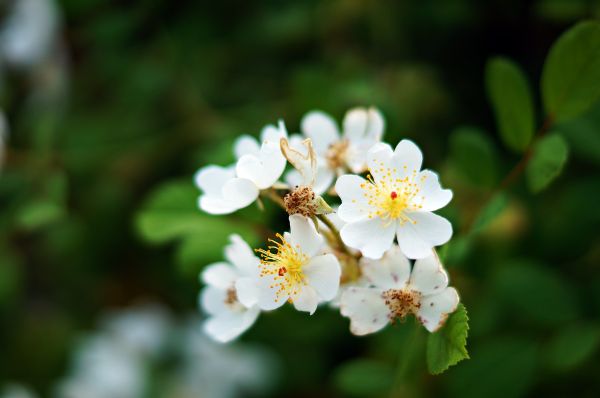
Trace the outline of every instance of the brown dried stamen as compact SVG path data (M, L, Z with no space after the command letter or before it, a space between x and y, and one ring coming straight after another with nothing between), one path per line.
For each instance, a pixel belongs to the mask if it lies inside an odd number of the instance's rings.
M345 140L338 141L331 144L327 150L325 157L329 167L332 169L337 169L345 167L346 163L345 159L346 155L349 145L349 141L344 139Z
M416 315L421 305L421 294L418 292L413 290L399 289L390 289L383 292L382 296L386 304L390 310L389 318L392 323L399 319L401 320L411 313Z
M317 212L317 206L315 200L315 194L310 186L299 186L284 196L284 203L286 211L289 215L298 214L308 217L314 216Z

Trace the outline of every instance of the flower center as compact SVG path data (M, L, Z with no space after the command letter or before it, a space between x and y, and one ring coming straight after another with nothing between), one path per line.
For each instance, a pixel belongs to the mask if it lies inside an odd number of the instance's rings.
M273 245L268 246L268 250L260 249L255 250L261 255L260 276L262 277L269 276L273 278L273 283L269 287L276 290L276 301L279 301L281 297L288 297L291 303L293 296L298 294L306 283L305 277L302 268L308 261L308 256L300 252L299 245L292 246L281 234L276 234L276 237L279 241L270 238L269 241Z
M347 151L349 147L349 141L345 139L338 141L331 144L327 150L325 156L328 166L332 169L337 169L345 167L346 162L345 161Z
M420 307L421 294L417 291L406 289L390 289L383 292L382 296L386 304L390 310L389 316L392 323L397 319L401 320L411 313L416 315L418 310Z
M408 222L417 223L406 214L408 210L418 210L423 206L416 201L425 199L419 195L421 188L415 181L417 170L413 171L413 173L402 178L397 177L397 168L384 168L383 163L380 163L380 167L377 171L381 177L376 182L371 174L367 175L368 182L364 182L359 186L363 189L363 194L370 206L368 217L372 218L376 217L385 220L388 224L395 220L399 220L402 223Z
M238 300L236 290L234 286L233 286L228 289L227 289L225 298L224 302L226 306L230 308L232 310L240 310L244 308Z

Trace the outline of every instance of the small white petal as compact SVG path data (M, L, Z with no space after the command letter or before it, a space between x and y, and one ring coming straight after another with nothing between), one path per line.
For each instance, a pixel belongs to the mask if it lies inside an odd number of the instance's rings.
M206 286L200 293L198 298L200 306L205 313L212 315L221 313L227 310L225 303L227 292L224 290L211 286Z
M266 311L273 310L280 307L284 305L289 296L284 294L278 295L276 294L277 290L277 287L274 287L276 283L275 278L270 275L266 275L260 277L256 283L258 288L259 293L258 300L258 305L260 309Z
M279 143L281 138L287 138L287 130L282 120L280 120L276 126L271 124L264 126L261 132L261 138L262 142L268 141L272 142Z
M335 297L338 291L340 282L341 270L338 260L332 253L318 256L312 258L308 264L302 268L307 279L307 283L315 289L321 300L329 301Z
M238 159L245 155L249 154L253 155L258 156L260 149L260 145L257 140L253 137L248 135L241 135L234 143L234 152L236 159Z
M262 144L259 156L247 155L242 156L236 164L236 172L239 177L247 179L251 181L260 189L266 189L272 186L282 174L285 168L286 160L281 152L279 142L266 141Z
M396 146L394 153L394 164L398 171L400 179L406 176L416 175L420 170L422 165L423 157L422 153L418 146L412 141L404 139Z
M417 314L419 320L428 331L434 332L440 328L445 322L449 314L455 311L459 302L459 297L457 292L453 287L448 287L439 294L423 297L421 301L421 306Z
M250 308L258 304L260 294L256 278L250 277L243 277L236 280L235 285L236 293L238 301L243 305L248 308Z
M221 262L209 265L205 268L201 274L201 278L205 284L206 284L225 290L229 288L233 287L235 280L238 276L236 269L227 263Z
M369 213L370 206L365 195L365 191L361 188L361 184L369 184L368 181L358 176L349 174L347 175L343 175L338 178L335 187L336 191L342 202L337 211L338 216L345 222L354 222L364 219Z
M196 186L204 192L204 194L211 196L221 196L223 186L227 181L235 176L235 170L231 167L224 167L213 165L209 165L198 170L195 175L194 179Z
M440 262L438 256L432 253L430 256L415 261L409 283L412 288L424 295L434 294L443 291L448 285L448 277Z
M242 178L232 178L224 184L222 195L226 203L230 204L238 209L246 207L255 201L259 195L259 191L252 181Z
M246 311L236 312L226 312L210 318L204 323L204 330L210 337L217 341L224 343L228 342L236 338L252 326L256 320L260 312L258 308L253 308Z
M205 212L212 215L221 215L230 214L240 209L237 204L227 202L224 198L211 196L203 195L199 197L198 204L199 208Z
M323 240L322 236L318 233L312 220L298 214L296 214L289 217L290 228L289 241L292 246L298 246L301 252L311 258L322 246Z
M316 152L321 155L325 153L331 144L339 140L340 136L336 122L326 113L319 111L311 111L302 118L301 125L301 129L304 135L311 138Z
M388 173L390 173L391 178L395 179L400 171L394 162L394 153L390 145L383 143L377 143L371 147L367 154L367 163L370 173L376 182L378 182L389 176Z
M415 182L420 190L419 194L415 196L411 204L412 207L421 211L435 211L447 205L452 198L452 191L448 189L442 189L437 174L429 170L425 170L420 172Z
M260 260L255 256L254 252L247 243L237 234L232 234L229 238L231 243L225 247L225 258L239 270L242 275L249 276L258 276Z
M369 258L376 259L381 258L386 251L392 246L396 229L396 223L394 222L385 225L385 222L378 218L373 218L346 224L340 232L342 239L346 245L361 251L364 256Z
M383 134L385 124L382 114L375 108L355 108L348 111L344 119L344 137L355 142L365 139L369 139L374 143L380 140Z
M382 291L378 289L359 287L350 287L343 292L340 302L340 310L342 315L350 318L351 323L350 328L351 332L356 335L364 335L376 332L385 327L389 322L389 310L382 296Z
M332 184L335 177L335 172L326 166L323 159L318 159L316 175L315 182L313 186L313 190L317 195L321 195L329 190Z
M319 298L317 293L313 287L309 285L304 285L295 295L291 296L292 301L295 308L299 311L309 312L312 316L316 310L319 302Z
M417 259L429 256L433 247L446 243L452 237L452 225L444 218L433 213L427 212L414 212L408 214L409 218L416 222L415 223L407 222L403 224L399 223L397 234L399 245L405 255L411 259Z
M370 284L383 290L392 289L402 289L408 281L411 273L409 260L401 251L397 245L393 245L384 255L380 260L374 260L363 257L360 261L360 264L363 275Z

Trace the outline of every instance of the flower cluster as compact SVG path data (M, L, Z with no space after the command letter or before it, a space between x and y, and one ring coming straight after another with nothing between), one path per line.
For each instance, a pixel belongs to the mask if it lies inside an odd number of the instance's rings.
M430 333L438 330L457 307L459 300L457 291L448 285L448 277L434 248L448 242L452 235L452 226L447 220L433 212L447 205L452 198L452 192L441 187L437 173L422 169L423 156L416 144L409 140L401 140L394 148L383 141L385 120L376 108L355 108L346 113L341 130L332 117L320 111L309 112L301 121L301 134L289 135L283 122L263 128L260 142L249 136L239 137L233 146L237 162L226 167L210 165L198 170L195 180L200 191L199 208L210 214L228 214L248 206L261 198L272 200L289 214L289 232L278 233L268 241L267 247L253 250L239 235L231 235L225 254L226 261L208 265L200 276L206 285L199 297L200 306L208 316L204 324L206 333L219 342L231 341L249 328L263 311L272 311L288 302L298 310L313 314L319 305L327 302L339 308L342 315L350 319L350 330L357 335L373 333L412 314ZM291 170L284 174L288 162Z

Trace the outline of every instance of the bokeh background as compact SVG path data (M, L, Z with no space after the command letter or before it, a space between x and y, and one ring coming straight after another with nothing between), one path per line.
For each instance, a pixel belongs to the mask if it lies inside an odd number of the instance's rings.
M484 84L485 62L494 55L508 56L522 67L536 93L546 52L561 33L581 19L600 18L600 2L592 0L478 1L204 1L5 0L0 7L0 106L4 114L2 169L0 173L0 385L19 385L43 397L193 397L262 396L285 397L408 396L514 397L519 396L599 396L600 372L600 206L600 103L580 118L554 128L571 144L565 172L544 193L530 194L522 177L510 187L493 222L473 232L470 226L490 194L520 157L502 146ZM159 358L143 356L138 391L93 395L92 388L62 396L60 384L84 372L78 355L86 336L107 335L107 314L159 307L149 318L169 317L173 329L197 330L198 272L207 264L220 259L229 233L239 232L254 245L286 225L284 216L268 202L264 213L250 207L229 218L213 218L197 211L192 174L206 163L228 164L233 161L232 142L242 132L257 135L263 125L284 119L290 132L298 131L300 118L309 110L322 109L340 120L350 106L379 106L387 119L386 140L394 144L405 136L418 142L425 155L425 166L439 170L443 183L454 190L454 200L443 212L455 225L454 243L444 252L452 283L459 289L470 316L469 352L471 357L440 376L427 375L422 337L409 337L410 321L365 339L351 336L347 320L325 307L311 317L287 308L264 316L237 344L198 349L178 333L165 333ZM260 350L261 366L250 360L244 369L260 369L238 385L227 380L234 368L214 362L223 349ZM196 385L178 392L182 356L192 353L199 367L184 370ZM463 155L464 135L479 136L475 148L485 147L485 158ZM108 373L126 362L108 360ZM86 386L107 375L91 373ZM544 117L536 94L539 126ZM89 362L98 363L104 354L95 354ZM216 389L220 382L236 388Z

